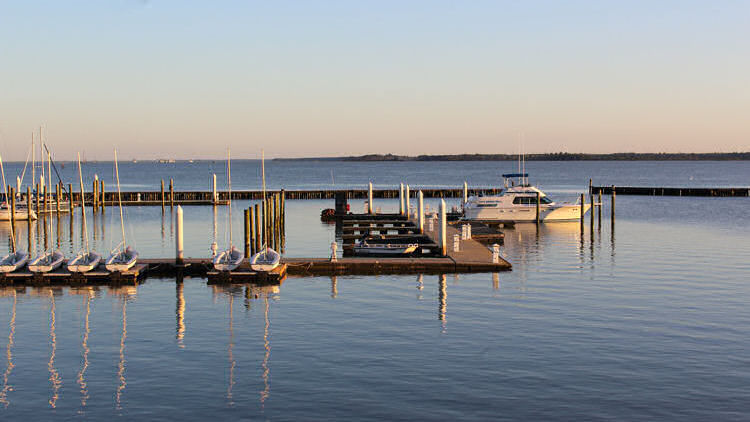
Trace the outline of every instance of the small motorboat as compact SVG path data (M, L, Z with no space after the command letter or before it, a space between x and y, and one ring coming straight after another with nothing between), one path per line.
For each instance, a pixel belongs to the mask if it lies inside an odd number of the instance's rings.
M51 252L46 252L32 260L28 265L28 269L32 272L39 273L44 273L52 271L60 267L64 260L64 255L59 251L53 251Z
M125 250L114 250L105 263L105 267L108 271L117 272L123 272L128 270L135 265L139 254L129 246Z
M0 261L0 273L7 273L15 271L20 269L24 267L28 261L29 256L27 252L21 251L17 251L3 257Z
M250 265L253 270L259 272L270 272L278 266L280 262L280 254L271 248L267 246L264 250L253 255L250 261Z
M81 252L76 255L73 259L69 260L67 264L67 268L70 272L81 273L87 272L92 270L100 264L101 260L101 256L98 252L90 251L88 252Z
M242 262L244 258L244 253L237 249L237 248L233 246L229 249L221 252L216 255L213 259L213 265L216 270L221 271L231 271L237 268Z

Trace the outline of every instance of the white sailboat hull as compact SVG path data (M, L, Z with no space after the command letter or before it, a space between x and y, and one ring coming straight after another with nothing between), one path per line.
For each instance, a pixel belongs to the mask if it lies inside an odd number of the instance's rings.
M15 271L20 269L24 267L28 261L29 256L27 252L18 251L7 255L0 260L0 273L7 273Z
M136 262L138 257L138 253L132 250L124 250L126 251L121 251L111 254L109 258L105 261L105 267L108 271L117 272L122 272L127 271L134 266Z
M255 254L251 257L250 264L252 270L259 272L269 272L278 267L280 260L280 255L274 250L270 248L266 248L266 250Z
M97 253L92 251L87 253L80 253L75 257L67 262L67 269L71 272L82 273L90 271L97 267L101 261L101 255Z
M417 245L411 244L405 245L383 244L375 244L357 243L353 249L355 255L376 255L380 256L387 255L391 256L407 255L412 253L417 250Z
M214 268L218 271L232 271L236 269L241 264L244 259L244 254L240 251L235 248L232 248L221 252L215 256L213 260L213 264Z
M44 273L52 271L60 267L64 260L64 255L58 251L53 252L47 252L32 260L28 265L29 271L37 273Z
M14 215L17 221L24 220L28 220L30 216L32 220L37 220L37 213L33 210L29 211L25 208L16 208ZM0 221L7 221L11 220L11 213L9 207L2 207L0 210Z

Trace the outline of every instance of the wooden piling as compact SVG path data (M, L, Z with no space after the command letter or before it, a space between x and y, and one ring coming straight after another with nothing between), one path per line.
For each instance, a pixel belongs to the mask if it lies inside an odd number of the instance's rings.
M249 216L249 222L248 220L249 226L248 228L249 232L249 241L250 255L247 255L248 259L252 255L256 253L256 245L257 243L255 227L255 218L252 206L247 209Z
M616 192L615 185L612 185L611 190L611 220L614 224L615 218L615 212Z
M164 214L165 210L165 186L164 181L165 180L161 179L161 202L162 214Z
M245 208L244 213L244 253L246 257L250 257L250 210Z
M444 200L441 200L440 211L440 242L441 252L442 256L447 256L447 223L446 204Z
M581 228L583 231L584 226L585 206L585 194L581 193L580 198L580 222Z
M37 182L36 185L36 211L38 215L40 213L41 203L41 198L40 183Z
M601 227L602 215L602 204L603 206L602 199L602 195L601 188L598 193L598 223L599 227Z
M56 186L56 213L58 217L59 218L61 210L60 211L61 191L61 187L59 182Z
M9 186L7 191L9 192L10 200L10 206L11 228L13 232L14 233L15 233L16 223L16 218L15 214L16 208L16 201L15 188Z
M174 179L170 178L169 188L170 194L170 208L173 208L174 206L174 185L173 180Z
M32 220L32 214L31 216L32 210L32 206L31 189L28 185L27 187L26 193L27 211L27 219L30 223Z
M176 213L176 234L175 238L176 244L176 254L175 263L178 265L182 265L184 262L183 230L183 211L181 206L178 206Z
M368 187L368 214L373 214L374 207L373 206L373 189L372 182L369 182Z
M536 192L536 224L538 225L540 222L540 204L541 196L540 192Z
M261 219L260 208L260 204L256 203L254 206L255 216L255 237L254 235L255 241L255 249L256 253L260 251L262 246Z
M75 206L74 204L73 195L72 184L68 184L68 188L69 204L70 211L71 215L73 214Z
M92 207L93 213L96 213L98 210L98 178L95 177L94 181L92 183L92 190L93 198L91 203Z
M423 234L424 232L424 199L423 192L420 190L418 193L418 222L419 232Z

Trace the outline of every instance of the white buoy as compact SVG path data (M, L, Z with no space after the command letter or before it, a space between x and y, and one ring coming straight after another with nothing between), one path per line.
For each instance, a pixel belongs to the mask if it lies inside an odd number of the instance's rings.
M445 201L441 199L440 214L440 233L441 251L443 256L447 255L447 235L446 231L447 221L446 205Z
M373 213L373 189L372 182L369 182L368 189L368 213L371 214Z
M184 259L183 232L183 212L182 207L178 205L176 212L176 235L175 239L176 243L176 264L182 264Z
M424 207L423 192L420 190L418 194L418 221L419 231L420 233L424 233Z
M405 214L404 207L404 184L400 182L399 201L399 212L400 216Z

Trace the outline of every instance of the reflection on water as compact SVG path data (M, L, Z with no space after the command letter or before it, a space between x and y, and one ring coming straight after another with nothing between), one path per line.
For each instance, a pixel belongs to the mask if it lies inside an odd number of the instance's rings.
M51 308L50 313L50 337L51 351L48 363L48 368L50 375L49 379L51 383L52 393L49 403L52 408L55 408L59 395L59 391L62 381L58 371L55 366L55 360L57 347L56 328L56 309L55 296L53 290L49 289L50 304Z
M236 361L233 354L234 345L233 308L233 303L235 295L231 294L229 296L229 337L228 348L229 370L229 381L226 395L229 406L234 406L232 391L235 383L234 378L234 372L236 365Z
M9 378L14 367L13 358L13 351L16 322L17 297L17 293L15 289L10 289L10 293L13 297L13 302L11 312L11 316L9 324L9 329L8 340L6 348L6 361L7 359L6 369L3 375L3 387L0 393L0 404L3 404L6 409L10 403L8 399L8 393L12 391L12 387L9 383Z
M260 401L262 406L270 394L270 384L269 375L270 371L269 362L271 349L270 345L269 326L270 328L269 309L269 300L267 294L264 298L264 333L263 337L265 353L262 364L262 370L263 368L262 376L264 387L260 394Z
M115 408L122 411L122 397L127 384L125 375L126 365L125 351L127 335L127 307L128 301L134 299L137 292L137 286L123 286L121 287L114 287L110 289L110 293L115 296L119 297L121 304L121 316L122 324L119 348L119 356L117 378L119 382L115 394Z
M84 331L81 344L83 365L78 373L77 381L80 388L81 400L81 406L82 410L86 407L86 403L89 397L88 390L88 386L85 378L86 372L89 366L89 354L90 350L88 345L88 341L90 332L90 319L91 299L94 294L94 289L86 289L84 297L85 310L84 325Z
M184 282L175 282L176 288L176 339L179 347L184 349L185 324L185 319L184 321L185 314Z
M338 281L336 276L331 276L331 298L335 299L338 295L338 288L337 283Z
M442 273L439 277L439 288L438 301L439 299L438 317L442 324L443 333L445 332L446 326L446 319L447 297L447 290L446 275Z

